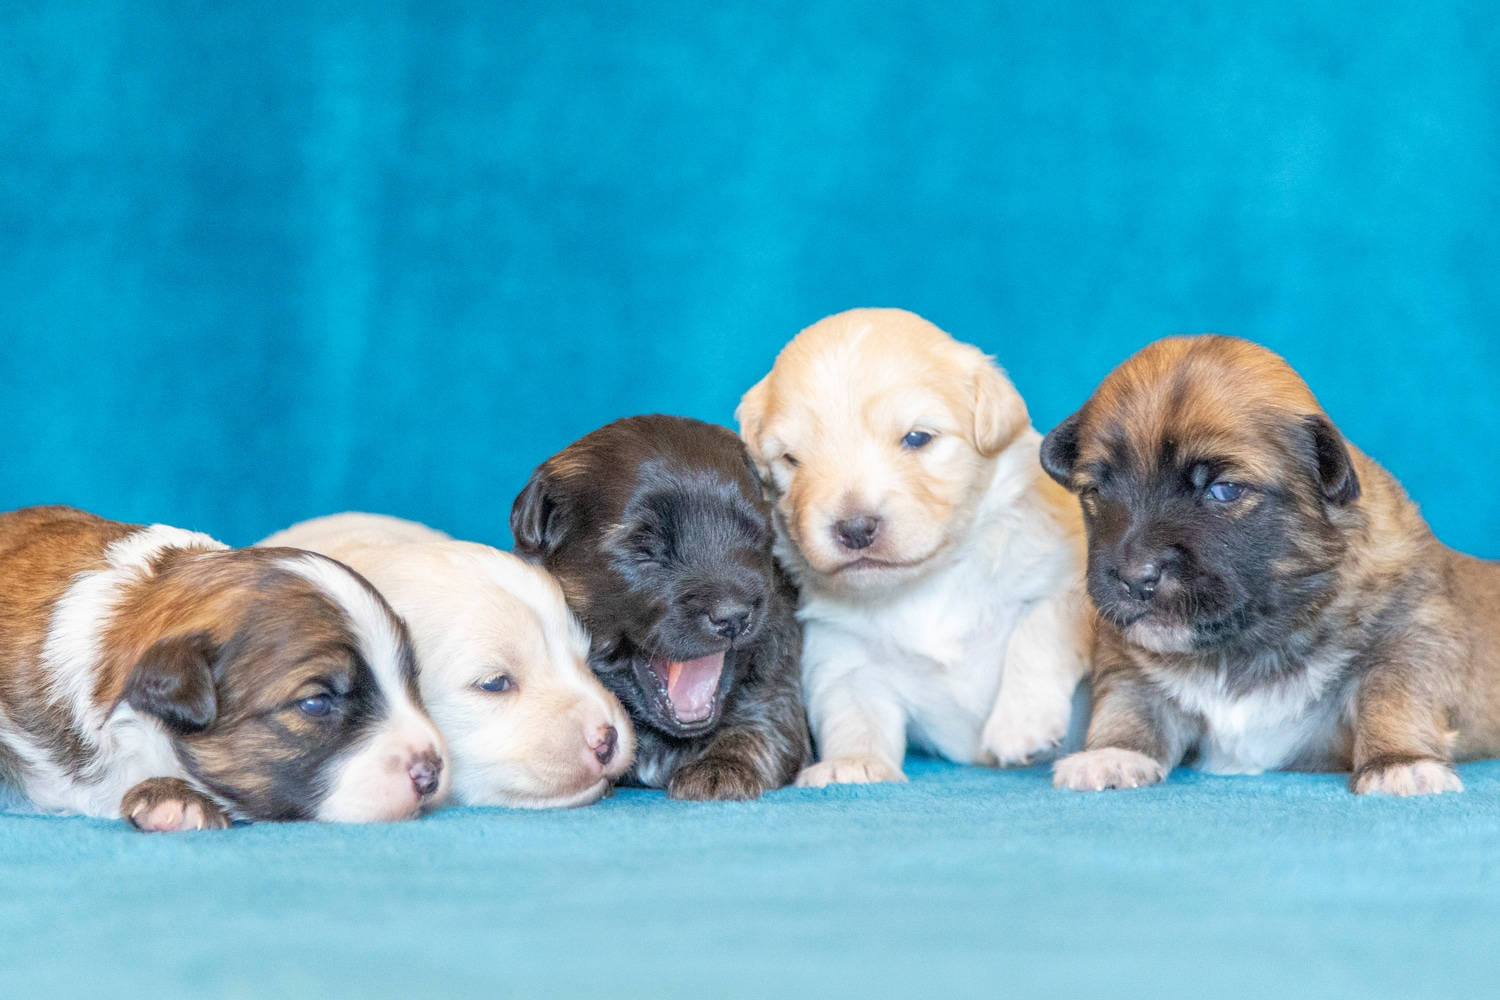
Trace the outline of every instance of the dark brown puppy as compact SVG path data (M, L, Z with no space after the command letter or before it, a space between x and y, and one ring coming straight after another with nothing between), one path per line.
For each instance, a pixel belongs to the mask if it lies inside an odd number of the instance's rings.
M1500 566L1458 554L1439 543L1394 478L1344 440L1302 380L1278 355L1244 340L1206 336L1160 340L1116 368L1081 410L1046 436L1041 459L1050 474L1080 495L1089 537L1088 586L1102 621L1093 677L1095 705L1084 751L1057 762L1055 784L1083 791L1154 783L1187 757L1207 771L1247 774L1269 769L1351 770L1350 790L1406 795L1462 790L1450 762L1500 754Z
M622 419L584 437L541 465L515 502L510 520L518 554L541 564L557 577L570 605L592 636L590 665L630 712L637 729L637 761L627 778L685 799L746 799L789 783L806 762L810 746L799 681L800 630L794 617L795 593L772 559L770 512L739 437L725 428L677 417L647 416Z

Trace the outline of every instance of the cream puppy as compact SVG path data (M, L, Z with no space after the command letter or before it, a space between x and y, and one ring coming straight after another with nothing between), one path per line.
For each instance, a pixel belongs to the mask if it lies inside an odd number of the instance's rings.
M487 546L459 541L423 525L379 515L346 513L306 521L273 535L260 544L307 549L337 558L371 580L408 624L418 653L420 690L430 713L449 741L454 796L462 803L536 808L587 804L600 798L631 764L635 747L630 723L615 697L600 684L586 663L589 639L568 611L561 590L549 575L509 554Z
M741 432L775 506L778 557L800 585L805 698L820 760L800 775L799 785L904 780L901 766L908 741L956 762L1020 764L1057 746L1068 730L1074 689L1087 670L1092 624L1083 591L1084 544L1081 518L1069 495L1043 473L1038 461L1040 438L1017 391L988 357L908 311L860 308L829 317L803 331L782 350L771 372L744 396L737 413Z

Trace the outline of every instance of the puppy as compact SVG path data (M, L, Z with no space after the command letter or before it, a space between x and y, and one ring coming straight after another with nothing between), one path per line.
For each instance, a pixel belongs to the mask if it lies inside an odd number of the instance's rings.
M375 584L409 624L418 655L420 688L424 702L447 739L454 797L467 804L537 808L581 805L598 800L632 763L633 731L617 699L602 687L587 665L588 638L568 611L558 585L544 572L507 553L479 544L456 541L426 526L381 515L346 513L303 522L268 538L261 544L297 547L328 554L354 568Z
M381 821L409 818L447 792L443 741L421 705L415 682L414 655L404 626L373 588L345 566L321 556L281 549L234 551L204 535L169 527L121 524L66 507L34 507L0 515L0 772L41 810L125 818L144 831L225 827L231 819Z
M637 760L630 778L683 799L749 799L790 782L805 761L809 745L796 664L800 637L794 616L795 594L774 566L768 510L743 449L731 431L698 420L646 415L617 421L578 440L540 466L513 505L511 524L518 554L544 565L559 581L570 605L593 637L589 664L626 707L636 724Z
M1451 551L1437 541L1395 479L1344 440L1302 380L1279 356L1249 342L1214 335L1160 340L1116 368L1081 410L1047 435L1041 458L1048 472L1079 495L1088 530L1088 587L1102 619L1094 686L1096 702L1084 752L1061 760L1053 772L1058 786L1082 790L1149 785L1187 757L1216 773L1255 773L1272 769L1351 770L1350 790L1408 795L1462 790L1450 761L1498 754L1500 735L1500 568Z
M800 586L805 694L820 762L799 776L802 785L903 780L902 763L908 740L956 762L1013 765L1053 749L1067 733L1074 689L1086 671L1091 622L1082 590L1083 532L1074 503L1036 467L1039 442L1019 394L989 358L908 311L859 308L832 316L803 331L782 350L769 374L744 395L738 411L741 433L775 506L778 556Z

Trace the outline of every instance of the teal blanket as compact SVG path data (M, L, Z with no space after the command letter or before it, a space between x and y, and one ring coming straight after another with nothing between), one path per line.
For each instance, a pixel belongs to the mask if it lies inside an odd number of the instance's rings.
M545 813L453 809L409 824L361 827L267 824L214 833L145 837L116 822L1 817L0 996L615 997L1134 997L1151 1000L1245 997L1445 998L1490 995L1500 974L1500 762L1460 767L1468 792L1419 801L1352 797L1339 776L1212 777L1180 771L1161 787L1095 796L1054 791L1043 769L1004 773L917 760L910 785L780 791L755 804L670 804L661 793L627 789L594 808Z

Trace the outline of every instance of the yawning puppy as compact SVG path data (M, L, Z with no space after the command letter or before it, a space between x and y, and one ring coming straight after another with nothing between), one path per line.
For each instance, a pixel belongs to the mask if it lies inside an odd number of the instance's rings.
M262 544L304 548L331 556L356 569L375 585L409 624L417 651L422 698L448 741L454 797L463 803L535 808L580 805L599 799L632 762L634 743L631 726L616 698L602 687L587 665L588 638L570 614L557 584L543 571L492 547L459 541L426 526L381 515L346 513L303 522L268 538Z
M637 760L631 776L644 785L667 788L672 797L695 799L752 798L789 782L805 760L808 741L797 671L799 635L793 613L795 597L774 568L768 512L743 449L730 430L697 421L660 415L622 419L582 438L540 466L513 506L511 524L518 554L542 564L558 579L570 605L592 635L591 666L619 697L636 722Z
M1086 669L1091 624L1082 589L1083 535L1075 505L1036 465L1039 442L1020 396L988 357L907 311L860 308L832 316L803 331L782 350L771 372L744 396L738 412L742 435L775 503L778 555L801 589L804 687L820 762L799 777L800 785L898 780L908 740L955 761L1015 764L1054 748L1067 732L1074 690Z
M1075 790L1130 787L1156 782L1187 756L1214 773L1255 773L1269 769L1352 770L1351 790L1405 795L1461 790L1450 761L1500 753L1500 568L1441 546L1393 477L1345 441L1299 376L1278 356L1245 340L1205 336L1159 340L1114 370L1083 408L1048 435L1041 457L1049 472L1080 495L1089 535L1088 587L1103 620L1095 672L1095 706L1084 751L1056 764L1055 783Z
M412 651L404 626L370 585L346 567L322 556L282 549L232 550L202 534L167 527L121 524L66 507L34 507L0 515L0 774L42 810L125 818L144 830L174 830L226 826L230 819L380 821L409 818L444 794L443 744L417 696Z

